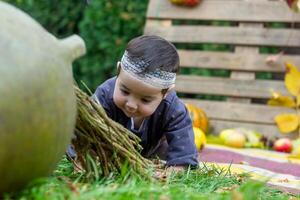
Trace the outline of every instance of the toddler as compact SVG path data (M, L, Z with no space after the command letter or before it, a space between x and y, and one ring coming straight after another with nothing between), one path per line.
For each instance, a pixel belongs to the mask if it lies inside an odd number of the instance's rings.
M157 36L145 36L135 38L129 42L121 59L117 64L117 76L109 79L99 86L94 93L93 98L102 105L109 117L115 121L121 124L141 138L141 144L143 148L142 155L148 158L155 157L166 160L166 166L174 166L181 167L198 165L197 156L197 151L194 142L194 137L191 120L188 112L183 102L179 99L174 90L176 75L179 70L179 57L176 49L174 45L162 38Z

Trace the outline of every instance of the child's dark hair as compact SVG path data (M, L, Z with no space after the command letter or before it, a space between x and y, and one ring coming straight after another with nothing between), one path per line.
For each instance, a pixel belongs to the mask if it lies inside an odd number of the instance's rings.
M126 49L130 58L134 61L137 60L142 60L150 64L145 70L148 71L152 71L158 68L163 71L178 73L179 71L179 56L177 52L176 48L173 44L162 38L158 36L152 36L144 35L133 39L128 43Z

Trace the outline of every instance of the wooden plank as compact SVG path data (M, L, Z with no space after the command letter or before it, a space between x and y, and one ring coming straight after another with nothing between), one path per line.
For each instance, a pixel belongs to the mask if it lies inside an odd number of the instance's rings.
M196 94L205 94L220 95L236 97L262 98L267 98L265 99L271 98L271 90L282 93L281 94L290 96L290 95L282 81L268 80L246 80L242 81L238 80L231 80L227 78L205 77L201 76L189 75L179 75L176 80L176 87L175 87L178 92Z
M235 71L231 71L230 77L231 79L240 80L254 80L255 78L255 73L253 72ZM259 53L259 48L255 47L243 46L236 46L235 48L235 52L238 53L244 54L246 58L247 55L258 55ZM228 99L227 97L227 101L231 102L250 103L251 103L251 99L249 98L243 98L229 97ZM242 27L258 27L262 28L264 24L260 23L239 23L239 26ZM257 0L251 0L254 1L259 1ZM262 2L262 0L258 0L261 2Z
M242 81L247 80L254 80L255 78L255 73L251 72L232 71L230 75L230 78L234 80L238 80ZM251 98L247 98L233 97L228 97L227 100L229 102L234 102L247 103L251 103Z
M173 26L169 27L153 26L146 26L145 30L145 34L157 35L162 37L172 42L177 43L210 43L227 44L246 45L269 46L280 46L295 47L299 47L300 41L300 30L294 29L273 29L250 27L224 27L202 26L195 26L186 25L182 26Z
M197 51L195 50L179 50L180 62L182 67L186 67L190 68L191 67L213 69L226 69L230 70L251 71L257 71L280 72L284 72L285 68L284 63L288 61L294 63L300 70L300 55L284 55L279 58L278 61L271 63L267 63L266 60L270 55L261 55L263 54L254 55L252 54L246 55L242 53L220 52Z
M190 103L195 105L199 107L205 111L209 119L214 120L219 120L237 122L249 123L262 124L275 125L274 117L279 114L286 113L295 113L294 109L283 107L277 107L265 105L246 104L242 103L238 103L219 101L215 101L201 100L182 98L185 103Z
M300 14L292 13L289 9L287 5L284 1L245 1L227 0L223 1L217 0L206 0L202 1L200 5L194 8L189 8L177 6L172 5L169 1L163 0L150 0L147 13L147 18L172 19L197 20L217 20L232 21L271 22L300 22Z
M245 128L251 130L256 131L262 134L269 139L281 138L286 137L290 138L295 139L299 136L298 135L297 133L288 134L284 134L280 133L279 129L274 125L256 124L250 123L232 122L228 121L212 120L210 120L211 128L210 133L217 135L223 130L225 129L238 128Z
M157 35L161 36L174 43L206 43L239 45L234 53L228 53L180 50L181 66L186 67L190 67L214 69L228 69L233 71L230 78L239 79L246 76L252 80L254 73L246 73L257 71L280 72L284 72L284 61L290 61L300 67L300 59L298 56L284 55L275 63L266 63L266 59L269 55L262 55L258 54L258 48L253 52L247 52L248 47L242 47L247 45L251 47L266 46L299 47L300 41L300 29L278 29L259 27L247 27L248 25L237 27L221 27L193 25L172 25L171 20L177 19L182 20L213 20L243 22L300 22L300 14L296 14L290 11L286 3L282 0L275 1L247 0L204 0L198 7L192 8L179 7L172 5L169 1L155 0L150 0L147 15L147 21L144 33ZM253 104L246 104L231 102L203 101L192 99L184 99L185 102L191 102L196 104L206 111L210 119L213 127L213 131L217 133L226 128L232 128L239 127L248 128L262 133L269 137L282 137L277 128L273 119L276 114L294 112L293 109ZM282 81L250 80L231 80L227 78L205 77L189 75L190 76L179 75L177 79L176 90L185 93L222 95L231 97L254 98L265 98L267 99L271 97L271 89L284 95L289 95Z
M241 72L233 71L231 74L230 78L236 80L242 80L240 81L247 80L253 80L255 79L255 75L254 73L246 72Z
M150 26L160 26L167 27L172 26L172 21L170 20L155 20L147 19L146 22L145 27Z

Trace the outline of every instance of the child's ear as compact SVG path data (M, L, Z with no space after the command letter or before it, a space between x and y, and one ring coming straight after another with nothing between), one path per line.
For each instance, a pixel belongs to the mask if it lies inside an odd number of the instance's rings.
M163 98L166 98L169 93L175 89L175 84L172 84L168 89L166 93L165 93Z

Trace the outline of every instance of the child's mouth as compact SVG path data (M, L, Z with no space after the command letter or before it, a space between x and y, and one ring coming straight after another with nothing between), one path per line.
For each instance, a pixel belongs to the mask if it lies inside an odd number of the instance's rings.
M135 117L136 113L137 112L130 112L126 110L124 110L125 114L129 117Z

